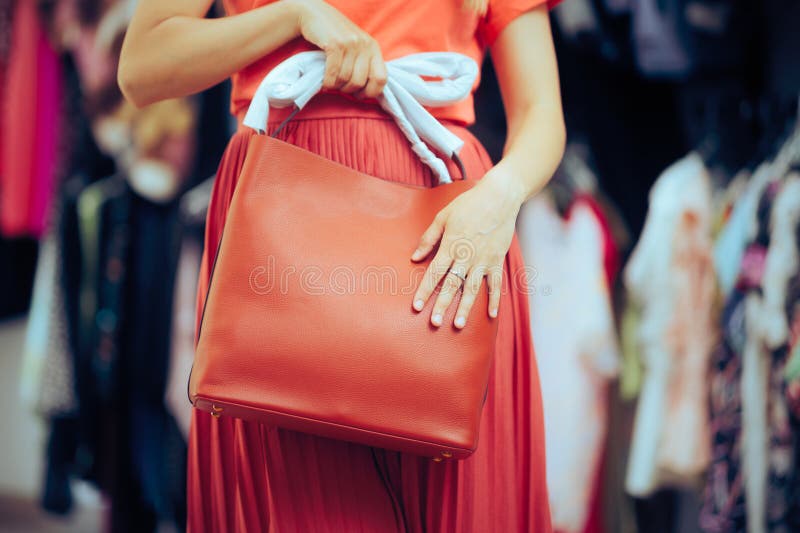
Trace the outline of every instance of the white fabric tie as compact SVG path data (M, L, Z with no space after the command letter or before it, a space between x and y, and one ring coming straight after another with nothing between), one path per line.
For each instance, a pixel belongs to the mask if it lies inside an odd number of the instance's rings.
M478 74L478 65L466 55L450 52L430 52L413 54L386 62L387 82L377 102L391 115L411 144L413 150L437 176L440 184L452 182L445 163L431 151L428 145L451 158L457 155L463 145L463 141L447 129L422 106L441 107L456 103L469 95ZM242 123L261 133L266 132L270 105L279 108L291 106L302 109L322 87L325 69L325 54L321 51L300 52L284 61L267 74L257 89Z

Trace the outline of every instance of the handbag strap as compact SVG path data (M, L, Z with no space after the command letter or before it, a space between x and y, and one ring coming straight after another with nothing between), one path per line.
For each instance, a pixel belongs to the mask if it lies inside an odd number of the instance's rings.
M450 52L430 52L410 55L387 62L387 83L378 99L379 103L393 118L411 144L412 149L424 163L431 168L440 183L452 182L446 165L427 145L452 158L465 178L464 166L457 154L465 143L433 117L424 106L434 107L450 105L464 99L470 94L478 73L478 67L474 60L464 55ZM294 110L278 127L273 137L322 89L325 65L325 56L322 50L298 53L282 62L268 73L258 87L244 119L244 124L262 134L266 132L270 105L277 107L295 106Z

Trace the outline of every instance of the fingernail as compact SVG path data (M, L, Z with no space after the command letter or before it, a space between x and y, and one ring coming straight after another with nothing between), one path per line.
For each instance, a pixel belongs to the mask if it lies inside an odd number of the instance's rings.
M437 326L440 326L442 322L442 315L440 314L436 314L432 316L432 323Z
M424 301L420 299L418 299L414 301L413 306L415 310L420 311L423 309L424 305Z
M455 326L459 328L463 328L465 325L466 321L465 317L461 316L460 316L456 318L455 322Z
M494 308L490 310L490 316L494 318L497 317L498 313L498 312L497 308Z
M412 260L418 260L421 251L418 249L414 251L411 257Z

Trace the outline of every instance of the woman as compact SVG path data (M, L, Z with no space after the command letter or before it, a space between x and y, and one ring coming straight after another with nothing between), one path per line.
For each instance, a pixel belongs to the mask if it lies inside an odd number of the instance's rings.
M475 120L471 100L430 111L466 142L460 154L468 176L482 180L443 209L421 237L417 251L408 250L414 260L425 258L442 241L431 264L433 275L424 277L411 303L420 310L442 280L430 320L437 327L457 291L464 291L455 320L456 327L468 327L469 313L486 312L499 321L495 359L476 452L468 460L434 463L430 459L321 438L225 417L216 419L195 409L189 446L189 531L372 532L415 531L448 532L548 532L550 525L545 477L543 425L539 385L530 337L526 289L520 280L523 263L513 230L520 205L548 181L560 160L565 139L556 67L545 0L279 0L226 0L227 18L203 19L213 0L140 0L123 48L118 77L125 96L138 105L199 91L233 76L232 111L241 120L258 83L270 69L299 50L322 49L326 55L324 90L279 133L281 139L379 178L432 187L437 180L412 151L393 121L374 104L386 81L384 60L424 51L457 51L480 61L487 47L494 60L508 117L509 133L504 158L494 167L478 141L463 127ZM242 126L232 138L220 165L208 216L205 254L198 298L202 302L208 283L208 275L251 132ZM465 237L476 246L468 261L454 261L446 244ZM489 309L470 309L479 289L489 291ZM270 113L270 130L286 117L285 109ZM443 276L448 270L459 269L462 276Z

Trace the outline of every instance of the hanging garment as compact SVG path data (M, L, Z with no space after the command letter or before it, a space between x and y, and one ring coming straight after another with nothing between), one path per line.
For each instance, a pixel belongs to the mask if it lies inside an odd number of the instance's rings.
M793 173L786 177L775 200L770 221L770 243L765 260L763 286L763 309L759 319L761 332L768 348L774 350L783 346L789 341L789 323L785 310L788 286L791 278L800 268L800 259L797 248L796 233L800 217L800 173Z
M754 221L759 200L764 189L774 176L773 166L766 162L761 164L753 174L745 189L735 203L726 224L717 237L714 246L714 256L716 275L723 295L728 295L733 288L737 278L746 246L754 237Z
M707 466L709 458L706 372L714 338L711 319L715 284L711 256L710 224L711 202L710 179L699 155L691 154L667 169L652 188L648 215L643 233L625 269L624 276L625 286L642 310L639 332L639 340L644 360L645 372L634 424L634 431L625 486L628 492L636 496L646 496L665 485L691 483Z
M13 20L12 44L7 73L2 114L2 125L4 132L14 132L14 135L2 135L2 171L0 175L0 233L9 236L38 236L43 232L53 188L59 127L58 123L60 103L60 63L38 18L36 2L16 2Z
M770 233L769 247L765 259L760 312L754 318L759 329L758 336L767 353L769 366L768 383L767 414L764 418L770 425L769 439L766 508L767 531L774 532L795 531L800 529L800 503L797 498L800 487L796 473L798 464L798 440L797 425L790 416L790 401L784 385L786 367L790 359L790 311L797 297L791 282L800 270L797 234L800 227L800 174L794 173L786 177L775 199L769 221Z
M729 224L738 215L736 226L731 233L735 234L727 244L737 243L727 251L738 252L737 257L741 259L743 250L758 237L760 229L764 224L763 220L764 212L768 212L771 205L768 187L772 184L777 187L776 182L784 178L800 161L800 127L796 126L780 147L772 160L759 165L750 182L742 194L742 200L738 201L731 214ZM715 250L715 257L725 258L723 253L727 250ZM727 236L727 225L720 236L720 240ZM734 275L731 280L736 281L738 277ZM739 204L745 204L740 211Z
M80 313L81 326L80 331L81 352L80 361L99 399L107 402L112 398L119 383L119 366L120 332L124 322L123 315L126 304L124 291L125 267L130 234L127 230L128 209L126 199L129 193L123 176L114 176L91 184L80 195L77 206L82 262L81 268Z
M787 371L792 363L800 362L800 272L797 272L790 281L788 286L786 311L791 325L790 341L787 345L787 360L783 370L785 400L789 413L793 445L793 458L792 469L789 474L789 482L786 492L786 501L791 502L785 517L786 526L794 530L800 530L800 473L797 468L800 463L800 440L795 436L800 435L800 386L796 377L791 380L787 379ZM796 245L800 249L800 226L796 231L797 238Z
M721 320L721 341L713 351L710 377L710 418L712 437L712 454L707 476L699 522L701 529L709 533L745 532L746 528L746 511L745 507L741 436L742 424L742 393L741 389L742 357L745 341L745 303L746 289L742 287L733 290L726 301Z
M715 191L714 200L714 213L713 230L712 232L715 236L715 241L729 221L738 200L747 188L753 173L747 168L738 171L721 191ZM716 266L716 249L715 251L715 268ZM719 272L717 269L717 274L719 278ZM734 273L731 277L735 277Z
M3 167L0 173L0 229L5 236L16 236L25 234L29 213L31 186L35 179L36 171L34 156L36 152L36 99L30 97L37 94L37 52L41 32L34 2L15 2L12 27L11 50L5 82L2 130L7 133L13 131L15 135L3 135L2 156Z
M608 288L613 287L621 266L620 248L615 239L614 229L612 226L612 222L607 215L614 207L603 202L589 193L579 193L575 198L566 214L566 218L569 219L573 208L579 206L590 209L594 213L595 218L601 229L602 243L603 271L605 275Z
M760 15L759 3L745 0L677 0L680 17L680 33L691 55L693 72L706 77L725 75L730 76L745 72L752 59L751 43L759 38L758 33L764 29L754 22Z
M518 233L530 280L531 331L537 354L536 362L541 376L547 456L547 484L554 531L581 532L585 526L601 459L606 430L608 382L617 374L618 352L604 264L604 233L593 207L585 200L577 200L567 221L562 220L549 199L540 194L524 205L518 218Z
M63 286L62 243L60 236L61 210L57 208L51 215L53 221L40 243L33 295L25 339L22 374L20 382L21 395L32 411L46 419L76 415L78 407L74 371L74 358L69 337Z
M177 204L154 204L134 194L123 175L119 174L90 184L80 194L76 202L75 225L80 244L79 289L77 320L78 354L76 368L80 404L78 429L79 447L73 471L93 481L110 502L109 524L111 530L155 531L157 523L181 524L185 522L185 476L186 444L179 428L167 411L163 401L167 370L175 247Z
M0 102L6 102L6 86L12 34L12 16L14 9L14 1L10 0L0 0ZM5 138L6 132L4 128L0 128L0 176L5 172L3 160L4 154Z
M47 324L48 334L37 395L39 412L45 417L49 425L49 434L45 457L45 470L41 496L42 508L51 513L66 514L72 509L73 501L71 483L74 477L88 474L90 467L87 463L90 459L84 447L82 437L87 434L83 431L79 399L86 401L76 370L78 353L78 322L77 311L80 269L79 240L77 234L77 200L86 183L85 176L78 174L63 182L52 218L54 269L54 281L50 312Z
M50 305L47 322L38 333L29 327L30 339L38 338L38 334L43 334L41 372L39 383L31 388L36 389L36 408L39 414L46 418L76 417L78 407L75 376L75 359L77 352L77 334L75 316L69 310L78 304L77 293L70 290L76 287L80 269L79 238L69 230L70 212L75 213L77 198L89 180L87 176L92 170L89 162L98 156L93 145L81 142L81 137L87 140L88 120L80 108L81 96L74 67L67 60L64 71L65 106L62 111L64 123L69 123L71 128L59 130L59 163L65 171L63 181L59 174L58 190L53 199L51 211L48 215L48 229L41 242L44 247L51 246L53 259L52 270L53 282L47 290L51 292ZM56 434L63 435L70 424L62 424Z
M180 201L181 236L175 278L168 377L165 395L165 404L178 425L185 439L188 438L192 407L187 400L186 380L191 370L194 357L194 345L195 307L197 291L197 282L202 261L202 249L205 220L214 180L213 175L183 195Z
M655 0L632 0L632 23L634 48L636 63L640 71L646 76L679 79L688 76L691 66L691 59L685 43L681 38L679 31L681 2L672 1L662 2Z
M742 374L741 378L742 394L742 467L744 484L747 533L766 533L766 517L769 439L769 424L767 419L769 366L768 352L762 344L757 325L761 308L760 297L752 290L746 295L744 304L745 320L745 345L742 354Z
M79 108L80 93L74 68L66 61L64 87L67 97L62 115L71 126L68 130L59 129L59 163L70 172L70 177L63 180L52 200L46 229L41 239L39 259L26 341L21 390L25 402L44 419L69 417L76 415L78 406L74 368L77 336L72 326L69 308L77 304L78 297L67 289L70 272L81 268L72 269L67 263L80 263L79 252L73 254L71 249L79 246L77 235L72 239L66 237L70 210L74 212L76 199L88 181L85 173L91 170L87 162L96 156L90 146L85 146L78 140L87 125L87 120ZM56 130L57 122L47 125L47 131ZM64 435L66 424L55 433Z
M125 448L132 476L131 489L139 498L143 509L160 523L185 524L186 481L185 476L186 444L175 421L170 415L164 403L168 369L173 295L178 247L178 202L158 203L135 194L131 188L128 193L130 197L128 273L124 296L124 320L119 348L119 372L125 400L124 404L129 435ZM121 493L113 505L125 508Z
M593 193L579 193L565 215L569 221L574 208L578 207L591 209L600 227L602 235L603 271L605 275L608 291L612 294L621 265L620 246L628 240L627 230L614 206L595 185ZM605 512L604 489L606 476L605 451L608 439L604 439L604 444L593 484L591 490L589 508L589 516L581 533L602 533L606 529L604 516ZM616 366L621 366L621 360ZM611 335L616 334L612 330Z
M596 13L592 4L589 0L579 0L561 4L553 12L554 21L557 24L562 35L569 40L574 41L582 36L595 35L600 33L600 24Z
M56 284L57 270L56 243L51 230L44 237L40 242L30 308L23 351L23 362L20 375L20 396L24 405L34 411L36 400L42 387L42 370L46 357L48 335L51 334L51 312L54 302L53 292Z
M800 223L793 229L794 251L786 254L785 259L793 273L788 281L785 299L786 322L788 326L787 342L790 351L784 373L787 395L794 419L800 420L800 277L800 269L797 265L800 261ZM789 178L784 188L784 195L797 185L797 174L793 174L793 177Z
M739 73L746 69L749 55L747 44L753 40L758 26L752 22L758 11L754 3L740 0L604 0L611 10L618 11L625 3L629 3L632 16L634 53L638 68L646 77L680 79L693 75L709 78L713 75Z
M765 272L770 245L770 224L771 214L782 183L778 180L772 180L765 188L758 205L754 240L748 247L742 260L754 266L743 270L749 277L748 284L755 289L748 292L745 301L745 341L742 356L742 460L748 533L761 533L767 531L767 506L781 506L781 502L770 497L773 488L769 484L770 454L781 442L788 427L779 419L771 420L769 416L785 409L782 398L782 386L775 395L771 387L773 368L783 366L784 354L778 354L777 362L765 343L762 312L763 308L762 290L766 281ZM776 514L782 514L782 508L771 510ZM772 443L772 436L777 436L779 440ZM787 422L785 414L782 419Z
M778 242L772 242L773 230L784 225L780 218L792 215L795 191L789 188L789 197L782 197L779 211L774 211L782 184L780 180L772 180L765 185L754 210L751 241L744 252L736 285L726 305L722 342L715 355L711 381L711 405L714 451L707 482L701 520L702 529L711 532L745 531L753 533L783 530L798 512L792 499L797 490L794 485L795 444L784 390L783 378L788 352L785 345L771 351L768 338L774 333L774 321L765 305L764 294L776 294L775 288L764 287L774 283L790 286L780 274L783 266L776 262L776 257L785 256L785 243L781 243L781 228L776 235ZM771 271L771 280L765 274L768 263Z
M56 175L60 163L59 158L66 154L60 153L62 109L62 72L60 59L49 42L46 32L41 28L37 49L36 142L35 151L30 155L35 161L33 181L30 185L30 202L27 220L28 233L35 237L41 235L45 228L56 188Z
M119 465L124 463L119 433L127 424L115 422L120 411L124 392L120 361L121 331L125 322L124 289L128 280L127 266L129 233L128 228L129 207L128 190L123 176L116 175L96 181L79 191L64 229L69 239L71 259L65 262L66 285L68 312L73 314L74 332L76 341L75 374L79 405L80 450L77 473L97 484L101 491L109 493L117 487L120 470Z
M762 451L754 446L745 449L746 459L758 467L763 466L763 471L756 468L748 469L748 489L754 480L765 485L762 493L756 483L752 495L749 490L747 503L753 502L754 511L748 514L748 528L752 531L794 531L791 525L793 519L796 527L800 503L793 499L797 491L795 475L796 465L795 442L784 385L784 371L789 354L789 336L786 309L791 277L797 273L797 231L800 218L800 177L794 175L769 185L765 199L771 200L770 208L759 221L759 238L768 241L768 246L764 260L760 293L754 293L752 315L747 318L753 325L753 353L761 356L759 368L765 367L765 376L758 375L758 384L765 389L763 396L754 400L752 422L745 418L745 438L766 446L763 462L761 456L755 457L755 451ZM765 438L757 434L753 430L764 430Z
M620 371L620 395L623 401L631 401L638 397L641 390L644 371L642 357L638 337L642 310L635 301L629 300L623 304L622 315L620 319L620 339L622 360Z

